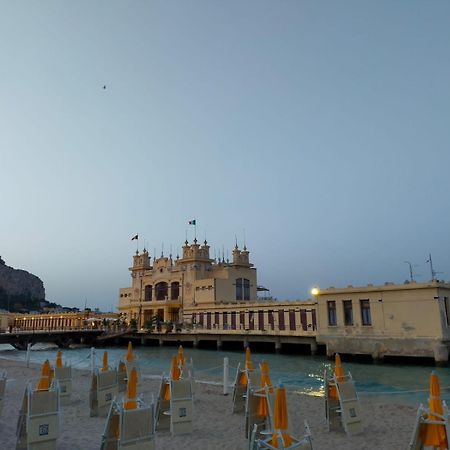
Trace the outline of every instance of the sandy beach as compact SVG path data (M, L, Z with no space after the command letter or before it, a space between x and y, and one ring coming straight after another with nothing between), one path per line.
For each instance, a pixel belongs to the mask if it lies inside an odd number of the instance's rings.
M289 423L291 433L297 437L303 435L303 420L307 420L311 428L314 449L320 450L345 449L351 450L368 449L400 450L407 448L416 414L416 408L412 406L382 402L375 399L362 400L363 416L365 424L365 432L361 435L348 437L342 432L327 432L324 416L324 403L323 398L301 395L288 391ZM246 450L248 443L244 435L244 414L231 414L232 400L231 395L223 396L222 387L197 383L196 389L194 433L188 435L172 437L169 432L156 432L156 449L201 449ZM58 450L99 450L100 444L106 418L90 417L88 404L90 380L90 372L85 370L74 370L73 394L71 405L61 407L61 430L58 442ZM28 369L24 363L0 359L0 372L7 370L8 379L2 414L0 418L1 450L14 449L16 440L15 433L18 414L26 382L38 378L39 367L32 364ZM156 379L143 378L142 389L145 399L150 399L152 394L156 395L159 383Z

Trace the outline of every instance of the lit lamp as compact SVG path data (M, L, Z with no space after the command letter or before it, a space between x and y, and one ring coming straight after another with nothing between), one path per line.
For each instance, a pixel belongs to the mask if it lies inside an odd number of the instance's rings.
M317 298L320 292L319 288L317 287L313 287L311 290L311 294L315 297Z

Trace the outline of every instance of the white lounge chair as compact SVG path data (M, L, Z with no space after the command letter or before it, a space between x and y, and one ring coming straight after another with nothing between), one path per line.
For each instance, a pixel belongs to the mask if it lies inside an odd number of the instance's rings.
M124 408L123 404L116 401L112 401L102 438L101 450L155 450L154 427L154 406L153 402L149 405L144 404L139 398L137 401L137 408L128 410Z
M361 416L361 409L354 382L350 373L342 377L338 380L335 374L330 378L325 372L325 404L326 418L329 431L341 428L345 431L347 435L354 435L363 432L363 424ZM331 386L335 388L337 393L337 399L329 395Z
M115 370L101 371L95 370L92 376L90 395L90 417L97 416L104 417L108 415L111 403L118 394L118 390L117 371Z
M418 409L415 423L411 440L408 447L409 450L422 450L425 448L423 442L421 438L423 428L429 425L442 425L445 429L447 437L450 437L449 411L445 401L442 401L443 410L443 414L441 415L434 412L432 414L434 418L432 421L430 418L430 411L427 407L426 409L421 403Z
M6 377L6 372L3 372L0 378L0 417L1 415L2 410L4 395L5 395L6 385L7 375Z
M60 404L65 405L69 404L72 392L72 370L70 366L65 366L60 368L55 367L55 378L58 382L59 386Z
M285 446L282 437L280 433L278 437L277 442L278 446L273 446L272 443L272 436L271 436L264 440L256 440L256 448L254 443L249 443L254 446L249 448L254 449L254 448L258 449L279 450L313 450L311 438L311 433L307 422L305 420L304 424L305 428L305 433L302 439L298 439L291 436L292 442L289 446Z
M250 386L257 386L259 382L259 373L255 370L250 371L246 369L241 369L240 362L237 367L235 379L233 387L233 393L232 402L233 400L232 411L234 413L245 412L246 399L247 395L247 391ZM240 384L240 378L244 373L247 377L247 385Z
M273 431L273 414L274 394L270 392L269 387L255 389L251 385L247 391L245 411L246 424L245 427L246 438L250 439L252 433L256 425L256 438L261 438L265 434ZM267 400L268 415L264 417L258 414L258 408L263 397Z
M161 381L156 404L155 415L156 429L157 431L168 430L170 429L170 400L165 400L166 389L170 389L170 379L163 374Z
M16 436L17 434L16 450L56 450L56 443L59 432L59 396L57 383L52 383L49 390L34 390L31 384L26 387L20 412L17 427Z
M191 382L189 379L182 379L178 380L170 380L170 430L172 435L176 435L190 433L193 428L193 398Z

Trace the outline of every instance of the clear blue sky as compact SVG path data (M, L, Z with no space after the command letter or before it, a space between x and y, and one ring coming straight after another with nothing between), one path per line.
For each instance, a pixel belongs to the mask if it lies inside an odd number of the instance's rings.
M251 256L259 271L259 279L278 299L308 298L310 287L404 281L409 274L405 259L417 264L418 281L431 279L425 262L430 251L441 278L450 279L450 179L450 5L449 1L315 1L184 1L57 0L33 2L1 2L0 18L0 253L8 265L29 270L44 279L48 299L67 305L108 307L117 303L118 288L130 285L128 269L135 247L129 238L137 233L160 255L162 241L166 252L183 244L188 219L197 218L200 238L206 233L213 248L232 248L236 234L241 245L244 227Z

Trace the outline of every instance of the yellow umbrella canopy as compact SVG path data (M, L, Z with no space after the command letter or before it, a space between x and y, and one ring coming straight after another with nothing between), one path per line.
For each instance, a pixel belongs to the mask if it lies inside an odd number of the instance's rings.
M127 393L126 400L124 405L124 409L129 410L137 408L137 375L136 368L133 368L130 373L130 377L127 384Z
M269 370L269 365L267 361L262 361L261 366L261 373L260 384L263 391L266 385L270 393L273 393L273 389L272 384L270 377ZM269 413L267 399L264 395L264 397L260 397L257 410L257 415L261 417L268 417Z
M424 446L433 446L433 448L443 450L448 448L448 441L446 433L445 425L437 424L425 424L421 431L421 438ZM440 390L439 379L435 372L433 371L430 377L429 413L428 420L442 420L439 416L443 416L443 407L440 395Z
M129 341L128 346L126 358L127 362L132 362L134 359L134 355L131 341Z
M56 368L61 368L63 367L62 360L62 352L60 351L58 351L56 357Z
M182 345L180 345L178 349L178 364L180 367L184 367L185 366L185 362L184 351Z
M344 371L341 363L341 359L340 356L337 352L335 355L335 366L334 373L337 381L342 381L344 376ZM337 389L335 385L330 385L328 390L328 394L329 398L338 399L338 394Z
M278 437L281 435L284 447L287 447L291 445L293 441L292 437L288 433L288 415L287 406L286 391L283 385L280 385L277 390L276 395L274 409L274 432L272 435L271 446L278 448Z
M248 384L248 380L247 371L252 371L254 370L253 363L251 359L251 354L250 349L247 345L246 349L245 358L245 371L244 371L240 374L239 381L238 381L240 385L246 386Z
M341 359L339 354L337 352L335 355L335 368L334 372L337 379L337 381L343 381L344 376L345 376L343 368L341 363Z
M176 381L180 379L181 375L181 371L178 365L178 354L172 357L171 371L170 373L172 381ZM170 387L169 383L166 383L164 389L164 394L163 396L164 400L170 400Z
M108 370L108 355L107 351L104 351L103 356L102 363L102 367L101 372L107 372Z
M51 369L50 364L48 360L46 360L43 364L41 370L41 375L37 385L37 390L48 390L50 386L51 380Z

